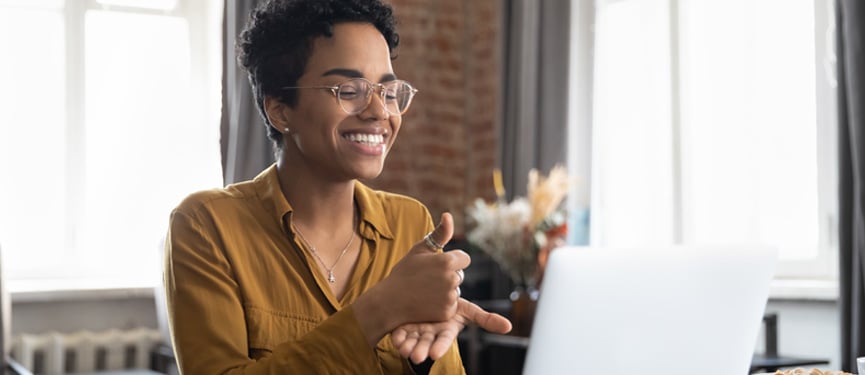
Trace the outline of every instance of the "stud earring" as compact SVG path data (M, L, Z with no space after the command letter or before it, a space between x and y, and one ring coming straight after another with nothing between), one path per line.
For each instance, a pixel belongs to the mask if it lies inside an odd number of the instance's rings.
M285 127L284 130L285 133L289 133L290 131L291 130L287 127Z

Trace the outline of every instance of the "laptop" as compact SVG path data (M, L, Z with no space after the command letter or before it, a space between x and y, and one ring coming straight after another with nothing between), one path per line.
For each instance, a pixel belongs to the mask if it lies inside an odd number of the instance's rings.
M738 248L709 248L687 247L629 249L603 249L583 247L562 247L553 251L548 262L541 290L524 368L524 375L550 374L707 375L744 375L748 373L759 332L777 257L776 250L760 247Z

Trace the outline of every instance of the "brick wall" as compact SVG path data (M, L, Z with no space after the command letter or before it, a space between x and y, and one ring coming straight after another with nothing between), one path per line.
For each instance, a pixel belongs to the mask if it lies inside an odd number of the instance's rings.
M428 206L436 222L441 212L448 211L454 215L457 235L464 233L464 208L477 197L493 200L492 171L497 164L497 149L499 116L499 104L501 100L501 2L497 0L390 0L396 13L401 41L394 67L396 75L410 82L420 90L404 119L399 138L389 156L381 177L367 182L374 187L415 197Z

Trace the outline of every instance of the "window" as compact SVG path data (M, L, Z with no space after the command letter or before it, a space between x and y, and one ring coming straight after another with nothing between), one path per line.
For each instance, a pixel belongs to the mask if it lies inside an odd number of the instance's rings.
M597 2L595 20L594 96L592 134L592 244L610 246L627 246L647 243L713 245L762 244L779 248L781 261L776 277L833 280L837 272L836 215L835 104L833 81L833 15L831 0L621 0Z
M178 0L143 1L125 0L50 0L28 1L0 0L0 45L5 52L0 64L0 161L0 243L11 288L38 289L48 285L111 287L151 285L159 278L158 250L166 229L170 210L192 191L220 186L219 128L221 49L221 8L210 2Z

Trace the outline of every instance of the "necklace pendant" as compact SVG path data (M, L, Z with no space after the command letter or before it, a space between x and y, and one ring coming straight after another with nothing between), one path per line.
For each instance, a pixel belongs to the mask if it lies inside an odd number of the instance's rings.
M329 271L328 278L329 283L334 283L336 279L335 278L332 271Z

